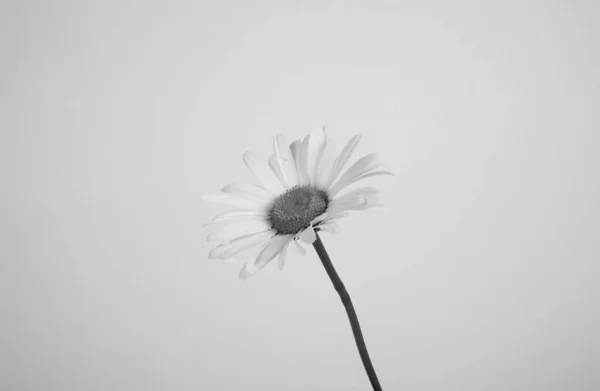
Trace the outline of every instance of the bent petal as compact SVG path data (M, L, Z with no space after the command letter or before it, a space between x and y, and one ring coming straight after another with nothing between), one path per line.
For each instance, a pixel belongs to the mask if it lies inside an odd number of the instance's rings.
M338 192L347 186L351 183L357 180L360 176L373 170L378 166L377 161L377 153L372 153L363 157L354 163L340 178L335 185L331 187L329 192L332 197L336 196Z
M332 167L329 177L325 183L325 187L328 188L332 185L339 175L349 159L356 148L361 138L361 134L357 134L350 139L340 154L335 160Z
M279 160L285 174L289 187L293 187L298 184L297 171L290 147L285 138L282 134L277 134L274 139L273 147L274 153Z
M315 242L316 238L316 234L311 224L310 226L302 231L299 235L300 240L308 244L311 244Z
M341 231L339 226L338 225L338 224L333 221L330 221L326 223L319 226L319 229L330 233L335 234L339 233Z
M293 246L298 254L302 256L306 255L306 251L302 246L299 241L300 240L293 240L294 244L294 246Z
M273 237L256 258L246 263L240 272L240 279L244 280L255 274L263 268L280 253L285 245L291 240L291 235L278 235Z
M339 218L346 212L353 210L362 210L366 204L374 204L378 197L378 191L371 187L367 187L363 188L357 189L350 193L332 200L327 210L328 216L332 219Z
M247 152L243 155L243 159L247 166L261 184L267 191L273 195L277 195L281 194L284 190L283 186L280 182L276 176L267 166L258 162L252 153Z
M289 239L284 245L278 257L278 266L280 270L282 270L285 264L285 260L288 247L289 249L290 242L293 240Z
M223 224L216 223L218 224L213 225L213 229L207 237L207 243L228 243L238 237L249 234L261 232L271 228L266 220L243 220L245 221L230 222L228 221Z
M376 171L372 171L361 175L348 182L346 186L348 186L355 182L365 179L369 177L381 175L387 175L394 176L396 175L392 172L383 170L380 170ZM341 190L344 188L340 189Z
M269 166L273 171L283 186L286 190L290 188L289 182L286 174L285 169L280 158L273 154L269 158Z
M221 245L213 249L209 254L209 258L214 259L226 259L246 249L253 247L270 239L275 234L271 229L260 232L244 235L233 240L229 243Z

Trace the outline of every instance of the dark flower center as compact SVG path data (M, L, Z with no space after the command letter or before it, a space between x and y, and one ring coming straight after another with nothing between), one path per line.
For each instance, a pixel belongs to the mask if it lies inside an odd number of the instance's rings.
M290 189L286 192L275 199L268 215L272 228L280 235L295 234L308 227L311 221L322 214L327 210L329 199L325 191L309 186L297 186Z

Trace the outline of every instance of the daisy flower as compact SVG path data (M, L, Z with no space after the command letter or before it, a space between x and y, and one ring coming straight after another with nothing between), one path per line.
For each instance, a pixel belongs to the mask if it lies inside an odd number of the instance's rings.
M245 262L239 276L243 280L255 274L277 257L280 270L284 265L288 247L293 246L302 253L306 253L301 243L314 244L319 230L337 234L339 228L336 222L352 211L365 210L383 206L378 203L378 191L372 187L362 187L343 193L347 188L357 182L370 177L392 173L379 169L376 153L372 153L360 158L347 168L350 159L360 140L360 135L353 136L335 159L330 150L328 138L324 128L288 144L281 133L273 138L273 151L266 164L262 164L250 151L243 155L244 162L257 179L258 184L230 184L222 188L220 193L203 196L205 200L228 204L238 208L218 215L208 225L216 227L208 238L209 242L217 241L222 243L209 252L209 258L226 260L246 255L253 249L259 248L258 254Z
M239 208L216 216L211 223L220 226L209 235L209 241L218 240L224 242L210 251L209 258L228 259L242 255L246 260L239 277L244 280L256 273L277 257L280 269L283 267L288 247L294 246L304 253L301 242L312 244L342 301L347 313L358 350L373 389L377 391L381 388L369 356L356 313L346 288L335 270L319 236L318 231L339 232L336 222L350 212L383 206L377 202L378 191L372 187L363 187L348 191L348 187L357 182L374 176L392 173L378 169L377 156L373 153L359 159L347 168L348 163L361 138L358 134L352 137L335 159L329 150L327 135L323 129L288 144L280 133L273 140L273 152L265 165L261 164L249 151L243 155L243 159L260 184L231 184L222 188L219 194L205 196L206 200L226 203ZM247 251L258 248L258 255L247 259Z

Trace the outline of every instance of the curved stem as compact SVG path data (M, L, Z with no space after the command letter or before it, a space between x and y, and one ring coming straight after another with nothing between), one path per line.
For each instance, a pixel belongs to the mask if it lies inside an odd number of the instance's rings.
M363 337L358 319L349 295L343 283L335 270L319 236L317 232L316 240L313 245L322 262L325 269L341 299L347 313L351 326L359 353L374 391L381 391L382 389L377 377L369 356L365 342Z

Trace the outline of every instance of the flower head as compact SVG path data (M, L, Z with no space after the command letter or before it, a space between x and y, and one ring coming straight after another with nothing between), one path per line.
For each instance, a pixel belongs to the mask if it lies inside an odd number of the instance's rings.
M339 230L336 221L354 210L363 210L383 206L377 202L378 192L374 187L362 187L340 194L349 186L360 180L377 175L393 174L387 171L380 170L374 153L362 157L346 169L347 164L360 139L360 135L356 135L350 139L338 156L334 159L330 151L326 131L323 129L287 144L282 134L275 136L273 143L273 152L266 165L260 164L249 151L244 154L243 159L258 181L259 185L231 184L223 187L220 193L204 196L205 200L225 203L239 208L216 216L210 224L219 226L208 237L209 242L215 240L222 242L209 253L209 258L228 259L248 252L251 248L259 248L259 254L246 261L240 273L240 278L244 279L256 273L278 256L279 268L283 267L288 246L293 245L304 251L298 241L312 244L316 239L316 231L321 230L336 234Z

